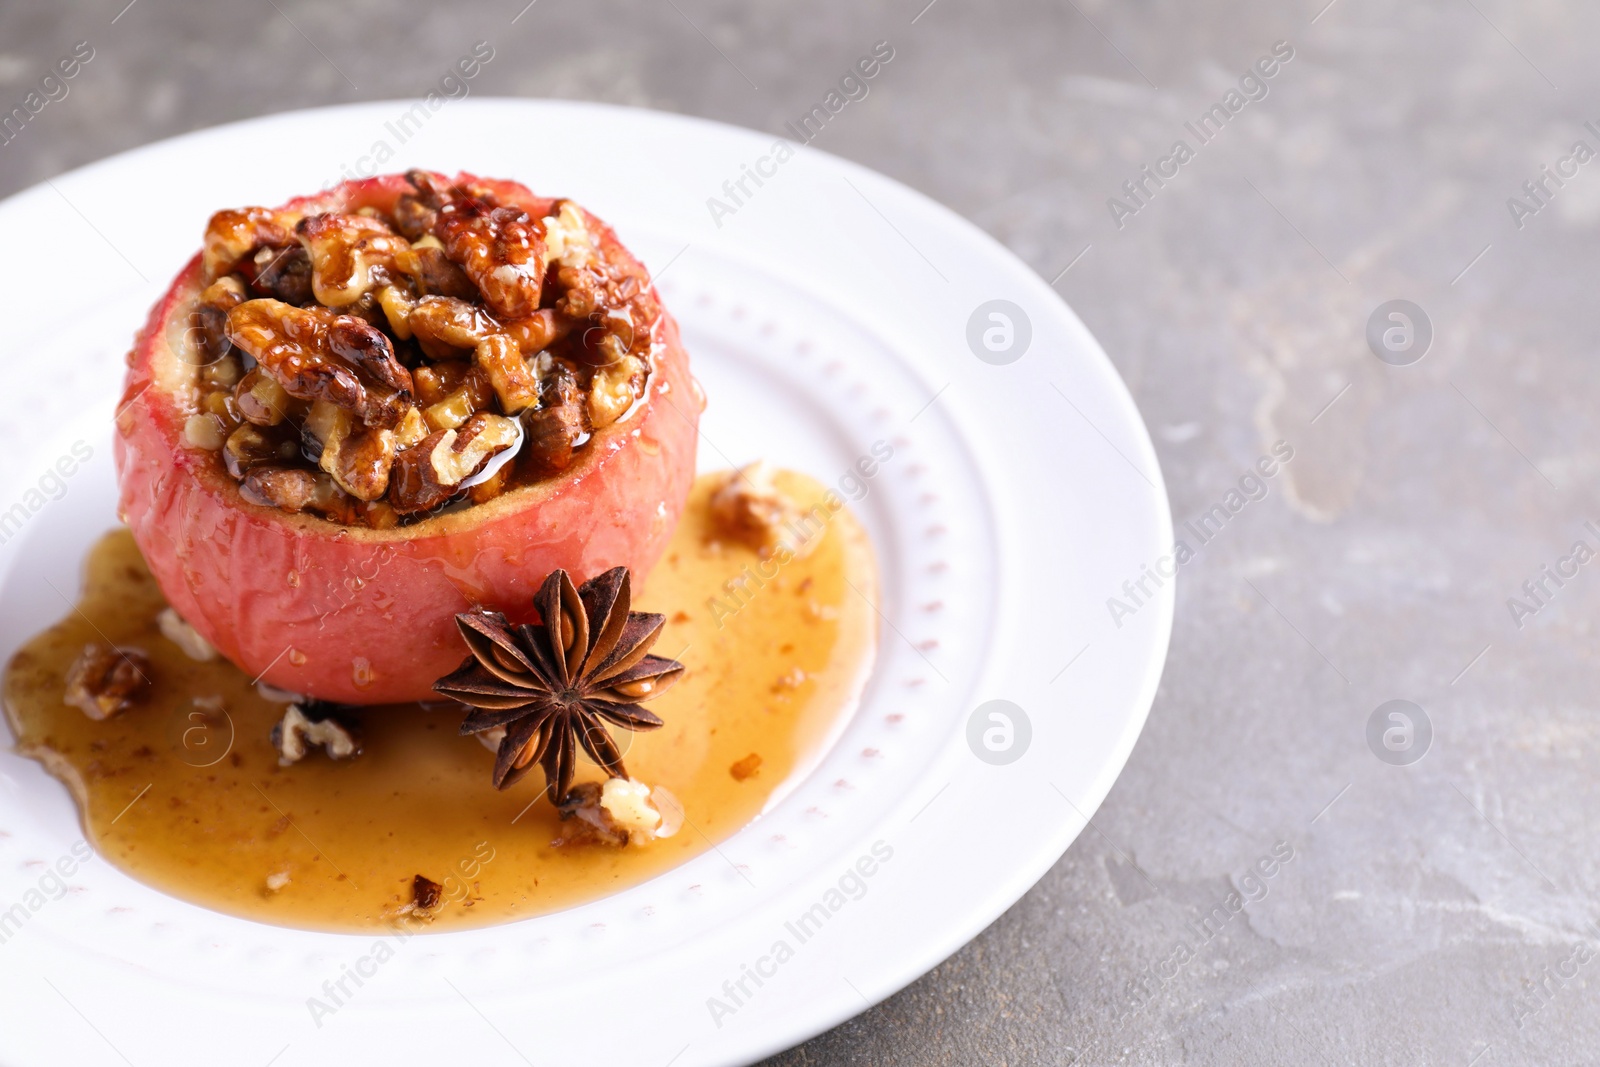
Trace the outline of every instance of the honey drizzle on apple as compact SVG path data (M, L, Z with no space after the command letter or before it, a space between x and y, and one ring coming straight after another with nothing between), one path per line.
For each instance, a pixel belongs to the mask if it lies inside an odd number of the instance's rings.
M6 667L3 699L20 751L39 760L70 787L98 854L157 889L219 911L284 926L337 931L381 929L401 915L418 873L445 887L430 929L481 926L538 915L606 896L678 866L752 822L780 784L805 768L858 698L874 653L876 572L866 533L846 510L835 514L811 553L784 563L775 577L730 598L723 584L758 562L751 549L715 542L706 508L715 476L700 478L665 556L645 584L636 606L669 616L657 650L690 664L684 680L649 704L668 724L652 734L618 734L631 777L669 789L681 802L688 821L677 835L640 847L551 847L562 829L554 811L539 795L538 775L503 793L488 784L494 756L475 739L455 734L464 710L447 704L394 706L360 713L366 751L353 761L333 762L319 752L281 768L267 735L284 708L259 696L247 676L225 661L195 662L159 633L154 619L165 603L126 530L109 533L93 550L80 609L32 640ZM153 687L140 707L97 723L61 701L64 674L87 642L97 640L144 649L151 657ZM784 473L778 487L809 506L825 489L803 476ZM221 695L224 717L195 707L194 699ZM600 780L598 769L582 761L578 780Z

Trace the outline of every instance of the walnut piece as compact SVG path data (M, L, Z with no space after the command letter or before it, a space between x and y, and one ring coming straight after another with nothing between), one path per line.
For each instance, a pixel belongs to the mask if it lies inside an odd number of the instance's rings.
M572 201L564 200L559 203L554 215L545 217L542 221L545 233L547 261L563 266L578 268L589 266L597 258L593 242L581 213Z
M439 383L454 382L452 390L424 409L423 417L429 428L435 430L458 428L477 411L492 409L495 399L492 386L484 370L475 364L446 364L438 364L433 370L439 372ZM453 373L448 368L460 368Z
M164 636L178 646L189 658L198 662L208 662L214 660L217 654L213 646L190 624L186 621L171 607L166 607L158 615L157 620L159 629Z
M504 320L524 318L538 311L546 265L544 239L540 226L518 207L490 207L471 197L451 201L441 209L434 230L450 259L459 265L476 286L493 315Z
M399 198L394 213L396 224L401 233L412 241L416 241L431 233L437 220L437 200L432 204L425 203L423 197L405 193ZM424 172L419 172L424 182L428 180ZM417 183L418 179L414 177L412 182Z
M297 224L297 232L310 258L313 295L325 307L338 308L353 304L380 282L385 281L396 268L396 255L409 249L409 243L378 219L358 214L327 213L306 217Z
M474 355L475 363L484 370L505 414L514 416L538 402L540 394L540 383L537 375L528 365L516 340L506 334L495 334L485 337L477 344ZM628 403L632 400L630 393Z
M580 441L590 431L587 402L573 372L565 363L555 363L545 378L539 408L524 412L522 417L528 440L524 448L525 462L535 474L547 474L561 471L570 465Z
M279 300L257 299L240 304L228 313L228 335L231 342L255 360L263 373L273 378L289 396L308 401L323 400L351 413L370 426L391 428L399 423L410 397L411 379L408 371L397 362L387 337L363 320L321 308L298 308Z
M397 455L394 467L394 487L389 500L400 514L410 514L438 507L462 490L461 484L480 470L493 456L517 443L520 432L514 420L479 411L467 419L460 428L436 431Z
M588 403L591 424L596 428L603 428L612 424L628 411L642 391L645 377L645 366L643 361L631 356L623 355L614 362L594 371Z
M245 421L258 426L274 426L284 421L295 402L277 381L262 372L259 367L251 370L243 376L235 386L233 396L236 409Z
M141 650L94 642L87 645L66 673L63 699L66 704L79 708L91 719L101 721L128 710L147 696L150 686L148 655Z
M485 338L500 332L499 324L483 309L464 300L445 296L425 296L416 301L408 316L407 324L427 355L435 359L464 358Z
M443 897L443 886L439 883L433 881L421 874L416 874L413 880L413 902L416 908L422 910L432 910L439 905Z
M803 514L798 506L778 491L772 479L772 471L764 461L756 461L729 474L710 499L709 508L713 524L720 535L761 551L769 550L778 545L789 527ZM798 556L809 546L809 541L791 538L798 543L789 546Z
M203 266L208 278L214 279L257 250L266 247L281 247L294 244L293 230L300 218L299 213L274 210L262 207L249 207L241 209L220 211L214 214L208 223L203 246Z
M437 295L467 300L477 299L478 292L469 276L456 264L450 260L436 238L428 237L397 257L396 262L398 269L408 275L419 292L426 295Z
M247 422L234 429L227 439L222 450L224 464L230 475L242 481L250 471L259 466L284 463L299 456L299 443L288 433L268 427L264 428Z
M220 416L206 412L198 412L186 418L183 435L185 444L192 448L214 452L220 451L226 442L228 435L228 429Z
M653 789L644 783L629 779L612 777L603 784L591 782L573 786L558 808L562 822L560 835L552 844L557 847L595 844L616 847L629 845L642 846L659 837L670 836L676 827L669 828L662 812L653 801Z
M396 450L394 430L358 426L339 440L331 461L324 453L324 467L343 490L361 501L377 501L387 492Z
M335 315L322 309L301 309L278 300L260 299L245 302L229 312L229 339L258 363L261 371L275 379L290 396L310 401L322 399L347 410L355 411L365 406L365 391L353 368L334 358L327 344L326 332Z
M338 760L352 758L361 753L360 737L354 727L341 722L322 707L309 702L305 705L290 703L279 723L274 726L271 735L272 744L279 754L279 765L289 766L304 758L312 747L321 747L329 758ZM306 709L323 716L316 719L308 717Z
M276 299L298 307L314 300L313 269L309 253L299 243L282 248L261 248L250 261L255 272L249 289L253 296Z
M315 475L305 469L276 467L257 467L248 472L241 484L241 493L249 502L290 512L299 512L311 506L317 497L318 483Z
M429 451L429 464L440 485L455 486L475 474L492 456L516 443L521 434L515 421L501 416L480 412L475 414L458 430L446 431Z

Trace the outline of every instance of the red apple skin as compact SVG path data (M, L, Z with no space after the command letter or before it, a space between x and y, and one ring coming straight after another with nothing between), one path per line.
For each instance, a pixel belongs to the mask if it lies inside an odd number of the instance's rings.
M467 653L452 622L455 613L482 606L529 620L533 595L548 572L565 568L578 583L616 565L628 566L638 583L659 558L680 516L694 476L698 418L704 403L674 321L664 309L654 327L655 361L645 400L620 422L597 432L562 474L459 512L388 530L348 527L247 502L214 455L183 444L183 426L195 403L181 383L188 366L173 352L187 325L178 320L202 283L198 255L153 309L130 357L114 449L120 488L120 511L171 606L244 672L282 689L344 704L380 704L433 699L432 682L457 667ZM410 186L398 175L345 184L287 206L308 210L376 206L387 209ZM535 197L520 185L459 175L457 180L494 186L502 201L546 214L553 200ZM585 214L597 242L617 245L612 230Z

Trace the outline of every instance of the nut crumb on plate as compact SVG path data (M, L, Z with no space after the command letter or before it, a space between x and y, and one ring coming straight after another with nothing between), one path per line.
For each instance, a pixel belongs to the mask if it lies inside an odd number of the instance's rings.
M481 744L491 752L497 752L505 736L505 727L497 727L474 735Z
M671 836L678 828L679 822L665 817L655 795L666 792L631 779L612 777L604 783L587 782L573 786L558 808L562 822L561 835L551 843L556 847L577 846L595 844L620 847L627 845L642 846L657 838Z
M741 782L756 776L762 763L762 758L759 753L751 753L735 762L729 767L730 774L734 779Z
M272 744L279 754L280 766L288 766L304 758L312 747L321 747L330 758L337 760L351 758L361 753L359 734L354 727L341 722L329 713L318 719L308 717L304 709L318 710L318 702L309 702L305 705L290 703L279 723L274 726L271 735Z
M308 698L301 694L273 686L263 681L258 681L254 687L261 698L269 702L283 704L304 703Z
M98 721L126 711L144 698L150 687L148 656L141 650L93 642L87 645L68 671L65 679L64 702L81 710L90 718Z
M773 481L773 471L766 462L759 460L728 473L723 484L710 497L710 514L715 528L725 537L760 551L770 551L783 542L794 555L803 556L815 542L808 523L803 531L798 521L804 516L801 508L778 490Z
M207 662L215 659L217 654L212 645L190 624L185 620L170 606L162 610L157 617L158 626L162 634L180 648L189 658L198 662Z
M807 673L797 665L775 680L771 688L773 693L797 689L807 681Z
M418 873L414 878L412 888L414 906L420 910L431 910L438 906L442 899L443 893L443 886Z

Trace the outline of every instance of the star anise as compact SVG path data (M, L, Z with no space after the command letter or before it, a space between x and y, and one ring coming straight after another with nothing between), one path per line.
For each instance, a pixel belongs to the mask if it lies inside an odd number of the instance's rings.
M533 601L542 621L537 625L513 624L496 612L458 613L457 626L471 654L456 671L436 682L433 689L474 707L459 729L465 735L505 727L492 778L495 787L505 789L538 763L544 771L547 796L559 805L572 785L578 745L611 777L627 777L621 754L605 724L636 731L659 728L663 721L638 703L662 691L684 672L682 663L647 653L664 628L664 615L630 611L630 578L627 568L616 567L576 587L564 569L549 574Z

